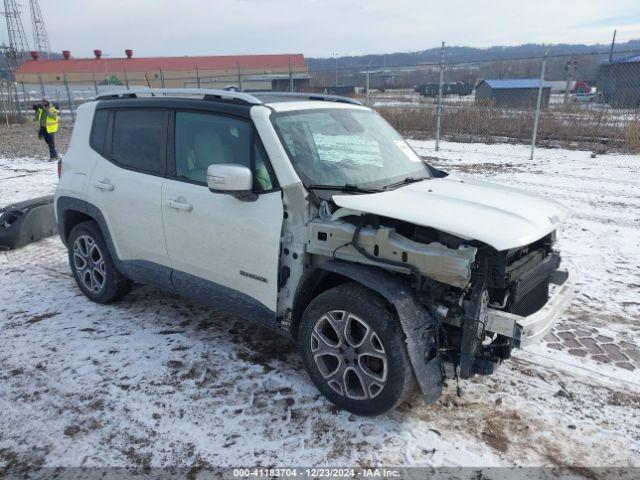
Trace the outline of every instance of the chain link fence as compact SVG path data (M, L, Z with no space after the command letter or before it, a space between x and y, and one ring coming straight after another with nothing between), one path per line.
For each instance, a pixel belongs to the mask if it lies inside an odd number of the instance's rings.
M579 55L559 54L513 59L490 59L477 62L449 61L446 49L443 44L441 61L409 66L370 66L359 68L338 66L306 72L293 71L261 75L244 73L187 77L172 75L162 70L144 73L143 81L112 75L86 82L72 82L64 75L54 84L23 84L5 81L0 83L0 123L11 123L32 117L32 106L45 96L58 105L64 115L72 116L78 105L100 94L116 90L145 87L234 88L245 91L266 90L301 91L352 96L377 110L405 135L454 141L491 143L504 142L527 143L533 145L633 152L640 152L640 51L617 52L612 58L600 52Z
M633 152L640 152L640 55L636 52L626 52L626 56L609 61L603 59L601 54L543 57L448 64L444 64L424 66L424 81L411 90L386 91L380 94L372 93L372 104L397 128L406 133L446 138L453 141L490 143L499 142L537 143L541 145L586 148L595 150L606 149Z

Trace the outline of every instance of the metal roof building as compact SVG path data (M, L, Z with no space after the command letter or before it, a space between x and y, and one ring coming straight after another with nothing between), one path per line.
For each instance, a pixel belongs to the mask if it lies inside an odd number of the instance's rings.
M597 89L600 93L604 102L618 108L640 108L640 55L635 55L603 64L599 68L596 80Z
M238 73L252 83L244 88L272 89L272 79L280 79L284 76L288 77L290 68L295 81L309 78L303 54L215 56L153 57L134 57L132 50L126 50L124 58L104 58L100 50L96 50L94 58L73 59L69 51L63 51L64 58L57 60L40 60L36 51L32 55L33 59L22 64L16 72L16 79L20 82L32 84L62 84L66 78L69 83L106 83L146 85L148 80L153 86L178 87L195 86L196 79L200 76L204 87L223 87L228 84L238 84Z
M497 106L504 107L535 107L537 102L538 91L540 84L540 79L492 79L482 80L476 87L475 100L479 103L490 103ZM545 81L543 85L542 107L548 107L552 84Z

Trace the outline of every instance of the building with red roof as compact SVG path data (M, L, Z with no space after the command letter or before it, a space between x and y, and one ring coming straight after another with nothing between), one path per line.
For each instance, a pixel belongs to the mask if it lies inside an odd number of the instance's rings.
M16 80L28 84L57 84L64 83L65 79L72 84L117 84L139 86L150 84L154 87L195 87L220 88L241 83L244 89L272 89L289 83L290 72L298 88L302 82L308 84L309 77L303 54L283 54L215 56L153 57L134 57L132 50L125 50L125 57L120 58L104 57L100 50L96 50L94 58L72 58L70 51L63 51L63 59L49 60L41 60L36 52L32 53L32 60L24 62L16 71Z

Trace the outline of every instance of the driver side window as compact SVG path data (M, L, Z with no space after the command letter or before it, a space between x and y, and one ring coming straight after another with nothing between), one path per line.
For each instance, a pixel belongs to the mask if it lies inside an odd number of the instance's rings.
M265 161L261 155L256 154L257 149L254 144L251 123L227 116L203 113L185 112L176 112L175 119L175 148L176 176L178 180L206 185L208 166L216 164L231 164L240 165L253 169L256 186L258 191L270 190L273 183L269 172L265 173Z

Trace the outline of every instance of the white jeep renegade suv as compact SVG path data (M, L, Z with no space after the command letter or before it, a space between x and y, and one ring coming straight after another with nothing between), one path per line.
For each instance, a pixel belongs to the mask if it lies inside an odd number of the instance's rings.
M80 290L91 300L102 303L115 302L129 291L132 281L155 284L272 329L296 341L312 381L330 401L356 414L375 415L397 406L417 382L426 403L434 402L441 394L445 378L468 378L476 374L489 374L516 348L543 338L573 296L568 273L559 269L560 255L554 250L557 228L568 212L560 204L511 188L450 175L425 164L408 145L377 113L347 98L298 94L254 94L209 90L139 90L104 96L80 106L68 154L64 158L55 204L60 234L68 248L70 265Z

